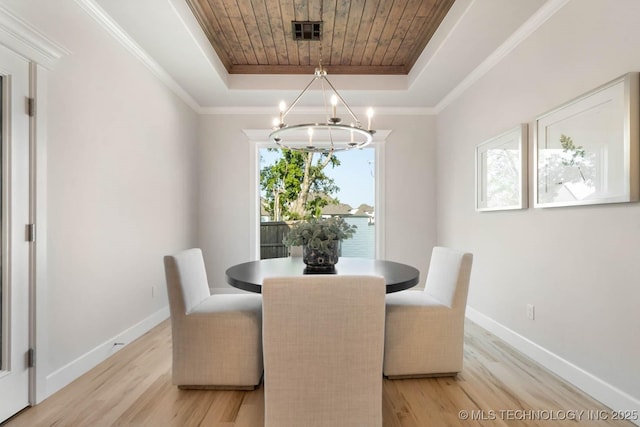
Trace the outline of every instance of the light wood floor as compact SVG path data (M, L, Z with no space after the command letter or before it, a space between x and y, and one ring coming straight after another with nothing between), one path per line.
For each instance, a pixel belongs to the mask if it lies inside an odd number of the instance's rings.
M384 381L383 398L384 427L509 426L633 426L628 421L593 420L595 413L611 414L606 408L522 355L505 343L471 322L466 323L464 371L455 378L439 378ZM170 323L166 321L39 405L27 409L3 425L7 427L30 426L74 426L153 426L262 427L264 410L263 387L251 392L228 391L180 390L171 385L170 371L171 359ZM556 419L581 410L586 411L580 421ZM461 414L470 416L466 421ZM532 420L535 416L543 420Z

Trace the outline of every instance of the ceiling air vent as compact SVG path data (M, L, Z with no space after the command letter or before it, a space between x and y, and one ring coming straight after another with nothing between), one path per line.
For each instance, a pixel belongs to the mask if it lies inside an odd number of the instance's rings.
M293 39L297 41L300 40L321 40L322 21L292 21L292 29Z

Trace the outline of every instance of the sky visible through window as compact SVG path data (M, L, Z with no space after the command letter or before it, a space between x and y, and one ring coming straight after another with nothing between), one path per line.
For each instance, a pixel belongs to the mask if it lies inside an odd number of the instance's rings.
M361 204L365 204L375 206L375 148L366 148L339 152L335 153L341 163L341 165L332 169L329 165L325 170L326 174L334 179L340 190L336 195L340 202L347 204L354 208L358 208ZM265 149L260 149L260 169L275 162L280 156L280 152L270 152Z

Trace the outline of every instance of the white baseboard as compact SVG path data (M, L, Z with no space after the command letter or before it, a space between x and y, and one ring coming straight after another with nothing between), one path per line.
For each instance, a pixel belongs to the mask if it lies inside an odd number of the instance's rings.
M640 414L640 400L630 395L566 360L476 310L467 305L466 312L466 317L503 340L538 363L615 411L632 411L636 414ZM635 424L640 426L640 420L630 420Z
M141 336L169 317L169 308L167 306L108 340L59 369L53 372L46 377L46 397L50 396L93 368L123 348L128 344ZM114 345L114 343L124 343L124 345Z

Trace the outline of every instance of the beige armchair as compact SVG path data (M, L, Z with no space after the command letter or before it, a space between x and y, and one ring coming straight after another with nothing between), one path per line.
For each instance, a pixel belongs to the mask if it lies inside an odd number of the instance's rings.
M409 290L387 295L386 300L386 321L384 367L384 375L390 378L454 375L462 370L463 358L464 324L467 296L472 263L472 254L437 246L433 250L424 291Z
M385 283L383 278L370 276L347 276L313 275L301 277L265 279L262 288L263 300L265 416L265 427L363 427L382 426L382 359L383 355Z
M209 287L201 249L189 249L174 255L165 256L164 261L171 316L173 349L172 370L173 383L182 388L252 389L260 383L263 370L262 353L262 307L261 296L257 294L237 294L211 295Z

